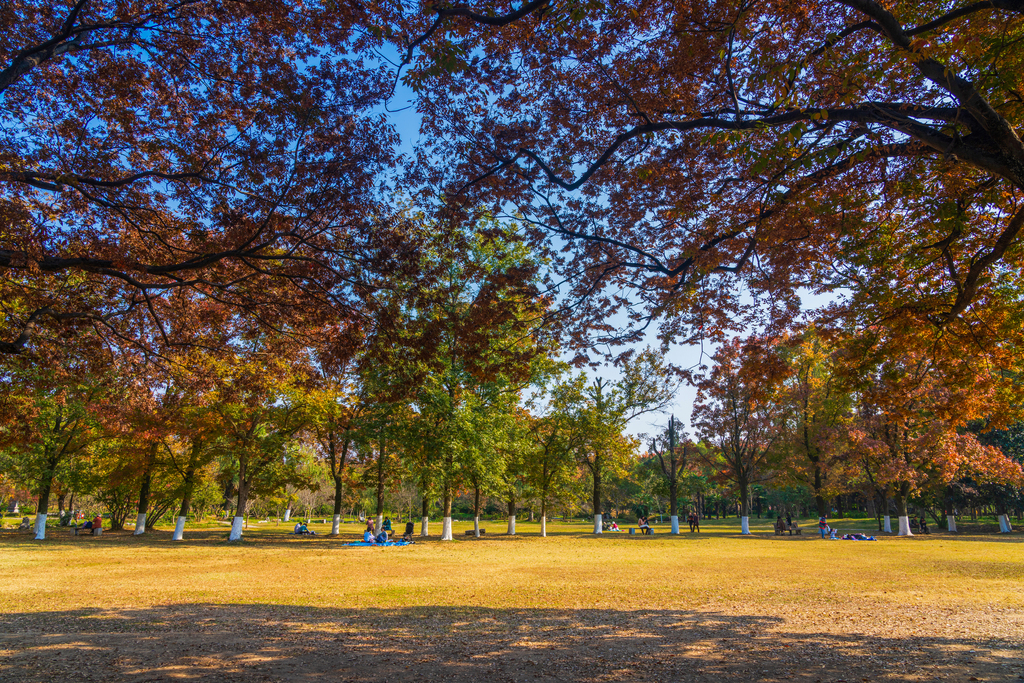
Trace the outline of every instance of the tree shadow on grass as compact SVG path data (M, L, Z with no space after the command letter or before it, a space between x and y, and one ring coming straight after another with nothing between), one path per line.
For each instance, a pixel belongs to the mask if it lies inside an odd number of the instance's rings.
M1024 675L1021 644L938 637L884 637L850 634L826 637L771 616L739 616L681 610L597 610L494 609L470 607L338 608L273 605L188 604L126 610L95 609L0 615L0 681L101 681L135 683L172 680L193 681L546 681L901 681L933 679L1008 681Z

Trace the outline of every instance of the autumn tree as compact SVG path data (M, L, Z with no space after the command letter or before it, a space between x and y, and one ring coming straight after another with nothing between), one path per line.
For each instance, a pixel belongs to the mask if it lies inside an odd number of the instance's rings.
M686 434L678 432L678 424L673 415L671 415L667 428L663 434L652 439L649 448L649 453L658 458L659 470L667 484L670 503L670 511L671 533L679 534L679 524L677 510L680 479L697 449L695 445L688 439Z
M774 351L779 354L785 367L779 390L781 436L779 446L783 462L779 463L787 477L810 488L813 493L818 516L826 516L829 511L828 500L846 489L855 476L856 463L848 456L847 423L853 411L853 396L844 376L843 360L838 349L820 336L813 327L776 345Z
M298 7L263 1L252 3L68 0L44 5L18 0L0 11L0 105L7 132L0 143L0 303L0 354L20 354L32 348L66 343L65 333L87 328L109 340L151 344L152 351L183 342L174 299L176 291L225 305L251 325L273 330L284 321L350 320L362 297L363 272L402 271L402 257L386 204L380 201L381 173L395 162L393 128L374 111L391 90L390 75L367 56L374 43L361 10L315 2Z
M224 454L231 467L224 472L233 476L237 493L230 540L241 540L249 494L264 494L282 487L290 481L297 480L298 453L294 439L308 419L300 388L303 372L309 370L298 363L299 357L286 355L296 351L280 340L260 339L252 342L232 357L219 361L216 371L218 378L212 405L217 415L224 438Z
M739 498L742 534L749 534L749 513L751 486L766 481L774 475L770 465L774 450L780 438L780 409L777 386L784 369L771 348L760 340L753 338L744 341L736 340L721 347L714 355L715 367L698 382L698 396L694 406L692 421L702 440L714 447L702 454L702 458L721 480L730 484Z
M120 390L113 373L99 371L89 358L61 355L43 366L24 361L8 367L4 377L6 389L0 402L2 417L0 424L0 455L4 470L18 483L30 489L38 498L34 530L36 541L45 539L46 521L52 493L62 480L79 479L88 474L88 464L84 459L96 444L112 436L105 418L112 419Z

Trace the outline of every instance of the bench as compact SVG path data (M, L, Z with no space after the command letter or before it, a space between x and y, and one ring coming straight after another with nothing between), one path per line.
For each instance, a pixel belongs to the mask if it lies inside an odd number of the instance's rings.
M802 535L802 531L800 527L795 523L789 525L788 530L790 535Z
M776 523L773 527L776 535L784 535L787 529L785 523Z
M465 535L470 536L475 536L475 530L473 529L469 529L465 531ZM480 531L480 535L484 535L487 531L483 528L482 528L478 531Z
M640 535L644 535L645 531L647 535L653 535L653 528L649 528L645 530L639 528L629 528L629 535L635 535L639 530Z
M102 527L96 529L79 527L70 527L69 531L71 536L88 535L93 535L97 536L102 535L103 531Z

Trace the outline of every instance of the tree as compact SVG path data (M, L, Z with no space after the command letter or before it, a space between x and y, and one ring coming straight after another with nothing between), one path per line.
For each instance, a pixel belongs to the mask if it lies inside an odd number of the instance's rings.
M211 0L123 3L110 0L69 0L45 6L21 0L5 5L0 50L0 102L7 133L0 144L0 201L5 217L0 235L1 354L20 354L33 347L67 343L62 333L85 327L113 342L155 343L154 351L182 342L175 301L178 292L230 307L235 315L265 330L316 317L351 321L363 290L351 285L376 266L401 271L402 251L392 251L395 233L378 198L378 173L394 164L395 135L374 110L390 90L386 72L362 61L371 40L361 10L314 2L295 8L264 2L225 5Z
M680 478L680 474L685 470L696 448L685 435L677 434L677 424L673 415L663 436L652 439L650 445L649 452L657 457L661 472L668 486L670 506L671 533L679 534L679 526L677 510ZM680 444L680 436L684 439Z
M579 465L589 473L592 485L592 500L595 534L602 534L602 486L606 476L621 470L625 462L635 451L637 441L622 434L630 420L641 415L663 409L673 398L675 386L663 356L648 349L626 360L620 365L621 379L614 381L597 378L585 387L577 379L565 401L582 434L576 452Z
M972 420L981 418L992 405L993 384L983 375L950 376L943 373L942 368L923 356L909 355L892 357L880 362L859 388L859 405L857 420L853 427L856 446L874 482L890 491L899 517L899 536L911 536L908 508L909 499L931 487L944 488L959 478L961 472L1008 473L1012 478L1020 466L995 449L980 443L975 435L962 429Z
M0 425L0 456L3 460L3 470L12 475L15 481L31 489L39 497L34 530L36 540L44 540L48 509L56 481L79 477L86 473L85 464L78 462L92 446L110 436L101 419L101 415L112 415L110 401L116 401L117 388L110 373L100 374L87 361L64 356L42 367L23 361L4 378L8 388L3 399L3 421Z
M797 483L809 486L813 492L818 516L823 517L828 514L827 500L844 491L844 482L850 482L854 476L847 453L847 420L853 409L853 398L842 375L844 371L836 349L819 335L813 327L777 345L775 349L787 366L779 388L779 399L782 407L780 451L785 459L781 466L789 477Z
M555 493L569 486L577 473L576 453L583 445L583 422L574 418L575 403L582 392L585 380L583 374L563 381L560 371L539 376L539 386L529 402L531 409L537 413L530 418L530 431L534 446L526 451L525 476L540 501L541 536L546 537L548 505Z
M632 308L634 331L660 317L664 337L696 341L741 328L741 316L757 312L740 298L744 289L772 295L765 302L781 329L798 308L797 286L852 292L847 313L900 331L886 340L897 347L921 334L935 341L985 348L998 339L1020 335L1006 317L1020 302L1013 286L1020 268L1024 145L1017 134L1023 113L1015 97L1022 73L1013 51L1023 10L1014 2L930 4L866 0L762 5L715 0L693 4L528 2L514 8L437 7L407 19L406 42L407 83L421 93L424 127L444 165L435 179L467 202L510 203L536 227L535 240L549 247L553 265L574 283L579 340L617 310ZM479 106L477 84L496 95ZM631 339L636 335L617 331L606 336ZM623 285L632 286L637 296L621 295Z
M770 460L780 436L779 430L780 410L777 390L783 369L776 355L758 339L736 340L723 346L714 354L715 366L698 384L698 397L694 406L692 422L703 440L715 446L702 455L704 462L716 471L719 478L733 486L739 498L742 534L749 534L749 510L751 486L771 478Z
M230 459L232 469L227 471L236 479L237 498L230 540L240 540L249 496L269 493L298 478L299 450L294 447L294 437L306 425L306 415L298 387L303 369L294 358L286 362L286 348L274 344L275 339L262 342L219 364L217 372L219 376L213 404L219 418L225 439L225 455Z

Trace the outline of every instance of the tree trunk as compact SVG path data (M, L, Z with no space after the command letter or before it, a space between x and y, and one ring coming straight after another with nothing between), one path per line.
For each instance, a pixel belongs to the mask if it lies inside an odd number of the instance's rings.
M515 532L516 514L517 510L515 497L510 497L507 502L508 516L508 520L507 535L515 535L516 531Z
M749 524L749 484L743 476L738 483L740 491L740 496L739 509L741 520L741 534L746 535L750 535Z
M421 529L420 536L426 538L429 534L429 518L428 514L429 502L424 496L422 503Z
M909 484L904 483L900 485L900 490L895 496L895 500L899 522L899 536L912 536L909 523L909 517L907 509L907 499L909 492Z
M481 491L480 486L475 486L474 497L474 534L478 539L480 536L480 520L481 498Z
M158 447L158 443L152 443L149 455L147 459L140 488L139 500L135 530L133 535L144 535L146 528L146 519L148 512L151 492L152 472L156 457Z
M34 528L35 536L35 540L45 540L46 522L50 496L52 488L56 468L59 463L59 459L52 456L47 461L47 468L41 476L36 516Z
M183 540L183 533L193 494L195 481L195 468L190 465L186 470L184 477L183 493L175 528L172 540Z
M540 512L541 524L541 531L540 533L541 537L546 537L546 518L547 506L546 497L541 497L541 508Z
M452 491L446 489L443 495L443 507L444 511L441 540L444 541L453 541L451 509L454 496Z
M594 480L593 485L593 504L594 526L594 534L602 534L603 530L602 526L601 489L602 480L601 473L601 463L599 455L595 455L593 471Z
M379 534L383 523L384 502L385 482L386 476L384 468L385 464L385 444L383 438L379 444L377 467L376 496L376 526L375 533Z
M229 541L236 541L241 540L243 532L249 487L249 482L244 479L243 471L240 467L239 481L236 510L229 536Z
M340 528L342 508L343 480L340 473L333 476L335 487L335 494L333 511L331 536L336 537L340 535Z

